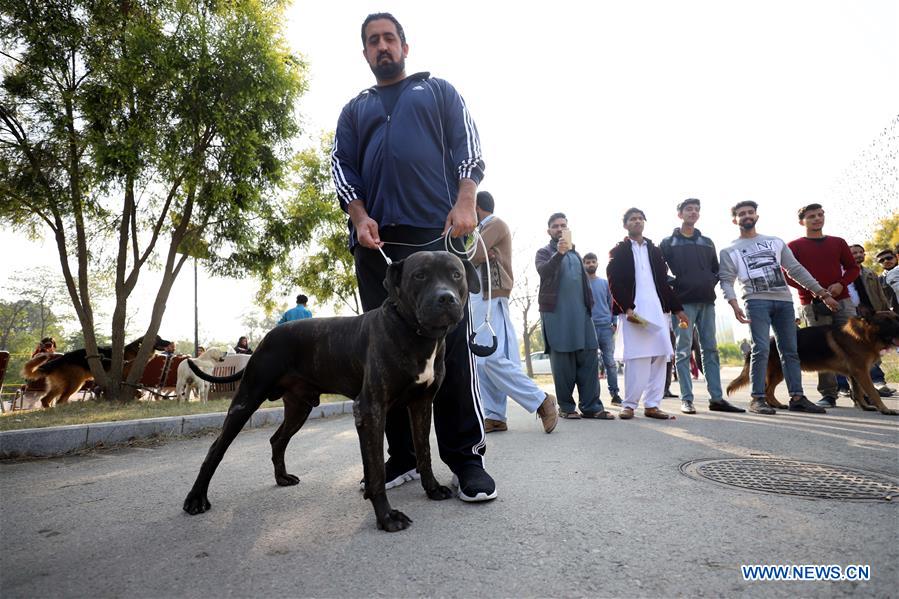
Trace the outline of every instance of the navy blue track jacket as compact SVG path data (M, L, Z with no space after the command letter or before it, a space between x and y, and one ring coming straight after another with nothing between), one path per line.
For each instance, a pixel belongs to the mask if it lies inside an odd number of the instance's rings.
M424 72L407 77L391 114L387 114L380 98L377 86L364 90L344 107L339 118L331 158L332 175L341 206L345 212L352 200L362 200L369 215L381 228L393 225L403 225L419 228L442 229L456 199L459 179L469 178L480 184L484 169L478 132L462 98L451 84ZM350 248L356 244L355 233L350 221Z

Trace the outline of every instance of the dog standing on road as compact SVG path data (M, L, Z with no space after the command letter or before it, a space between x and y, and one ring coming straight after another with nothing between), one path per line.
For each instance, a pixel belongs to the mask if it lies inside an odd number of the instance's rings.
M850 318L845 325L828 327L824 326L802 328L797 331L797 344L800 366L803 371L828 371L843 374L850 380L853 401L857 407L869 411L877 410L886 415L899 415L899 411L885 406L871 379L870 370L882 351L899 345L899 316L891 312L878 312L870 316ZM782 409L787 408L774 397L774 389L783 379L782 367L774 339L772 337L766 375L766 403L773 408ZM750 383L750 356L746 356L742 373L726 387L728 395Z
M188 361L193 361L196 366L208 375L212 375L216 365L224 361L226 353L216 348L210 348L195 359L189 358L180 362L177 369L176 395L179 401L189 401L191 390L195 392L199 399L204 404L208 402L208 396L211 389L211 384L195 375L188 365Z
M48 354L40 354L31 359L23 366L22 375L26 380L35 380L46 377L47 391L40 401L44 408L50 407L55 399L57 405L67 403L70 396L78 391L85 382L93 379L88 362L86 349L77 349L54 358ZM141 346L142 338L127 344L124 349L124 363L123 376L127 377ZM112 347L99 347L98 350L104 370L108 371L111 361ZM154 344L154 349L161 350L171 343L157 335Z
M479 292L480 288L475 268L448 252L419 252L389 266L384 283L389 295L381 307L356 317L314 318L280 324L267 334L243 370L229 377L211 377L188 362L195 375L212 383L241 382L231 404L220 435L212 445L182 508L191 515L209 510L208 485L231 442L264 401L284 398L284 421L270 439L276 484L283 486L298 484L299 478L286 472L284 453L290 439L303 425L313 407L319 405L321 393L337 393L354 399L353 411L363 459L365 486L364 497L371 500L379 529L392 532L407 528L412 522L405 514L390 507L385 491L384 436L388 410L408 408L418 469L425 492L430 499L441 500L452 497L451 489L440 485L432 473L429 436L433 398L445 376L444 358L446 334L462 321L469 291Z

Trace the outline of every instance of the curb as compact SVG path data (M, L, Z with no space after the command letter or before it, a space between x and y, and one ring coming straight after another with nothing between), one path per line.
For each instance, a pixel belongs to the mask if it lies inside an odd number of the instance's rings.
M191 434L208 429L220 428L225 420L226 412L122 421L17 430L0 432L0 459L5 459L29 456L38 457L57 456L80 450L124 444L137 439L158 438L173 438ZM283 407L259 409L254 413L244 429L266 428L283 422ZM353 413L353 401L347 400L340 402L326 403L313 408L308 418L313 419Z

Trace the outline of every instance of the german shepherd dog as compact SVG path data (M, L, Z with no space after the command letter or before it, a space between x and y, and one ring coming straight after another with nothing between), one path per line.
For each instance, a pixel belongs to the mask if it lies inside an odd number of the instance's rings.
M886 415L899 415L899 410L886 408L870 377L870 370L882 350L899 345L899 316L891 312L878 312L870 316L859 318L854 316L843 326L800 328L797 335L797 343L801 369L805 371L828 371L843 374L850 380L853 401L857 407L867 411L877 410ZM779 355L772 337L766 375L766 401L769 406L779 409L787 408L774 397L775 387L784 379ZM728 395L750 383L750 357L746 356L742 373L726 387Z
M93 379L88 362L86 349L78 349L56 357L49 354L39 354L23 365L22 374L26 380L36 380L44 377L47 382L47 391L40 401L44 408L50 407L55 399L57 404L67 403L70 396L77 392L89 380ZM123 375L127 376L139 351L142 342L142 338L126 344L124 351L124 366ZM111 361L112 347L99 347L98 350L104 369L108 371ZM157 335L154 344L154 350L162 350L170 343Z

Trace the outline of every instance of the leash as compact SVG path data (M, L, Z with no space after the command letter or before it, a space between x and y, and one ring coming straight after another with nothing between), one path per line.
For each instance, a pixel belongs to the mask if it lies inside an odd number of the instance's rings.
M487 309L484 322L479 325L469 336L468 344L472 353L479 357L486 357L491 355L496 351L498 344L496 333L490 322L491 312L492 289L490 273L490 262L486 245L477 229L473 231L474 242L471 247L458 250L452 244L451 238L452 226L446 233L428 242L420 244L414 244L399 242L382 242L385 244L417 248L426 247L437 242L443 238L445 250L456 255L464 256L466 260L471 260L476 252L476 246L479 242L483 250L487 267ZM475 340L478 333L486 327L492 335L492 344L488 346L477 344ZM383 248L379 246L378 250L384 258L388 266L393 263L392 259L384 252Z

